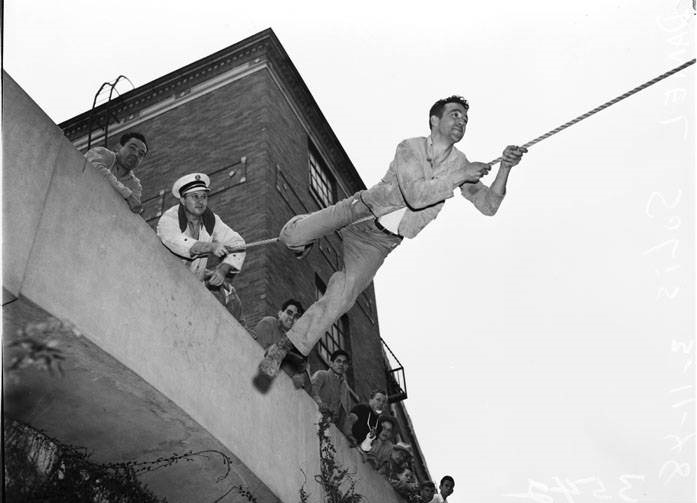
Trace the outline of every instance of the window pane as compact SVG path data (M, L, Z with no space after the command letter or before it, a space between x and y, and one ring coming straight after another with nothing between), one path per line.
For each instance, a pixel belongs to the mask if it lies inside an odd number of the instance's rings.
M322 206L329 206L335 202L334 196L335 192L333 179L321 162L310 149L309 156L310 186L313 193L318 199Z
M318 343L317 350L320 357L328 367L330 364L330 358L332 353L339 349L347 350L345 332L347 325L346 317L342 316L339 320L337 320L323 336ZM319 299L325 291L325 285L316 275L315 280L316 287L315 294L316 299Z

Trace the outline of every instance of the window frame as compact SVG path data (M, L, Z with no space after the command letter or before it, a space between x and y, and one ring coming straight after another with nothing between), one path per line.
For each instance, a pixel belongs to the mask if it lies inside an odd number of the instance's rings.
M308 182L310 194L320 207L324 208L335 204L337 199L337 183L335 178L328 168L322 157L312 143L310 142L308 146Z
M348 317L345 313L330 327L329 331L325 332L320 339L316 347L316 352L322 363L329 367L331 363L330 357L332 353L338 349L342 349L351 356L349 340L349 326ZM319 276L315 274L315 301L323 295L326 290L326 286Z

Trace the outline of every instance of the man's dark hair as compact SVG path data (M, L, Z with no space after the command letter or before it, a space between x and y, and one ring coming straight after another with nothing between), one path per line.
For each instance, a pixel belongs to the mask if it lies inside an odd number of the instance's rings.
M431 127L430 117L435 116L441 119L446 104L451 103L457 103L463 106L466 112L469 108L468 101L461 96L455 95L446 98L440 99L434 103L429 112L429 131Z
M382 389L372 389L369 395L369 399L373 399L379 392L387 397L387 393Z
M120 139L120 145L123 146L131 139L134 138L144 143L147 149L149 148L145 137L143 134L136 132L129 132L122 135Z
M435 492L435 486L434 482L430 481L424 481L423 483L422 481L420 488L422 489L428 487L432 488Z
M342 356L342 355L346 357L347 361L349 361L350 363L351 358L347 352L341 349L338 349L333 352L330 357L330 362L334 362L337 357Z
M441 486L445 481L449 481L451 482L453 487L455 486L455 483L453 477L448 475L446 475L441 479L440 484Z
M393 429L393 433L396 434L398 429L398 425L395 418L392 416L388 415L384 415L379 418L378 423L381 426L383 423L388 422L392 425Z
M294 305L298 311L298 315L302 315L304 311L302 304L298 301L294 299L288 299L283 303L281 307L281 311L285 311L289 305Z

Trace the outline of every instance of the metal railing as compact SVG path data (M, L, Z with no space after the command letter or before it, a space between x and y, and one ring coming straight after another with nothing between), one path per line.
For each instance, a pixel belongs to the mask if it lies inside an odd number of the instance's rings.
M386 365L386 370L388 402L393 403L407 399L407 391L404 367L389 347L385 341L381 338Z

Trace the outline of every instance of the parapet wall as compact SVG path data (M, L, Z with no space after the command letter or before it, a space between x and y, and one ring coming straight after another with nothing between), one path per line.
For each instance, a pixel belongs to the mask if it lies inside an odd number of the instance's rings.
M129 368L176 404L228 448L284 502L297 503L299 486L304 483L315 501L319 501L319 489L312 476L319 472L319 450L316 425L318 418L317 407L306 393L295 389L286 375L280 375L265 394L251 384L263 350L192 275L164 249L151 229L86 162L59 129L7 74L3 72L3 186L3 286L10 294L24 296L57 317L70 321L92 342ZM401 501L386 481L360 459L334 430L337 458L356 473L357 489L368 503L387 503Z

